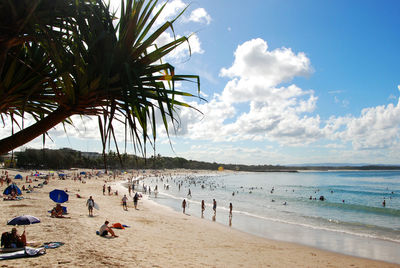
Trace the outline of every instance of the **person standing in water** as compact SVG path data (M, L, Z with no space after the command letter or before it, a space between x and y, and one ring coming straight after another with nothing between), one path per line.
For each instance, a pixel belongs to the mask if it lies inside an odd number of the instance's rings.
M216 215L216 213L217 203L215 199L213 199L213 207L214 215Z
M233 207L232 203L230 203L229 208L229 216L231 219L232 215L232 211Z
M205 203L203 199L201 202L201 205L202 217L204 216L205 207Z
M185 214L186 202L186 201L184 198L182 202L183 213Z

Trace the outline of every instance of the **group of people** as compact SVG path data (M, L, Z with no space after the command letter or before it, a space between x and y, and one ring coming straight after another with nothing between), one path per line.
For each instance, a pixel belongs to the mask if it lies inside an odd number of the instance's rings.
M26 246L26 236L25 231L21 234L23 235L19 235L16 228L12 228L11 232L4 232L1 237L1 246L4 246L4 248L22 248L22 247Z
M205 202L203 199L201 202L201 216L204 217L205 206ZM213 199L213 205L214 217L216 216L217 208L217 203L215 199ZM186 199L183 199L182 204L183 213L185 214L187 203ZM229 217L232 218L232 214L233 206L231 202L229 205Z

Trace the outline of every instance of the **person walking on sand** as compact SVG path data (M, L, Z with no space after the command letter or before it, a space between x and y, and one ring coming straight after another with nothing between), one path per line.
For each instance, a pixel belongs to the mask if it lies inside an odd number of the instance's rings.
M128 188L129 196L131 196L131 185L128 185Z
M105 183L103 186L103 195L105 195L106 187Z
M111 186L110 185L106 188L108 188L108 195L112 194L111 193Z
M184 198L182 202L183 213L185 214L186 202L186 201Z
M213 199L213 207L214 215L216 215L216 213L217 203L215 199Z
M127 211L128 210L127 207L127 201L128 199L125 194L122 199L122 201L123 209Z
M134 206L134 207L137 211L137 206L139 197L137 192L136 192L133 198Z
M91 195L89 198L90 199L88 199L86 204L88 208L89 214L89 216L93 216L93 213L94 201Z

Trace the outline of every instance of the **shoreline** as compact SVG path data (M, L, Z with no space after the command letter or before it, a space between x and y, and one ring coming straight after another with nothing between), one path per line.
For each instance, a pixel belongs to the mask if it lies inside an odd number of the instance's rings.
M228 221L228 208L218 206L218 215L216 218L216 222L228 228L232 228L258 237L296 244L324 250L340 254L357 257L400 264L400 260L397 256L397 250L400 245L398 240L386 239L370 234L355 233L340 229L331 229L327 227L317 226L302 223L302 224L274 219L272 219L246 212L234 211L233 221ZM151 195L150 200L158 204L169 208L176 212L181 212L180 203L184 197L177 197L161 190L156 198ZM211 222L215 221L210 215L206 213L204 219L201 216L200 202L189 199L187 201L191 206L187 208L187 212L199 219ZM206 212L210 210L212 206L206 203ZM154 180L155 177L149 177L148 180ZM344 246L337 246L343 242Z
M122 176L108 182L114 191L118 189L119 195L102 195L102 187L107 177L86 179L86 183L70 180L50 179L49 184L29 194L24 194L26 198L21 201L0 201L0 215L7 220L19 214L30 214L40 218L42 223L26 226L28 241L48 242L53 241L65 242L65 246L55 249L49 249L46 254L37 258L25 258L3 261L3 265L10 267L30 266L49 267L94 266L137 267L279 267L348 267L352 266L365 267L400 267L400 265L356 257L310 247L294 243L282 242L264 238L231 228L225 225L177 212L171 208L168 209L150 199L142 198L139 202L139 210L134 210L131 198L126 191L120 190L118 183L127 178ZM62 189L67 188L71 199L65 204L68 208L70 219L50 218L46 211L55 204L48 198L48 193L55 188ZM96 236L95 232L106 219L132 226L123 230L115 230L119 238L107 239ZM94 210L94 217L88 217L85 203L90 194L99 205L101 210ZM128 211L123 211L120 202L124 193L128 195ZM2 232L9 231L12 226L2 225ZM76 194L83 196L77 199ZM17 228L22 232L22 227ZM15 175L15 171L9 171Z

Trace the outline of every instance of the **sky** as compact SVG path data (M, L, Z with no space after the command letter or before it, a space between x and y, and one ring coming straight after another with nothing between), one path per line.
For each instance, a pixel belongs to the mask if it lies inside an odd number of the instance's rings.
M178 110L180 123L175 132L171 131L169 140L160 124L155 152L163 156L182 157L187 159L219 163L261 165L268 164L279 165L325 163L399 164L400 156L400 49L400 1L392 0L379 1L357 0L253 0L249 1L227 0L200 0L193 2L182 0L170 0L160 18L161 22L172 19L188 5L187 11L174 23L175 34L189 36L191 56L186 43L164 59L176 67L176 74L195 74L201 76L201 97L208 101L191 98L184 100L202 112L187 108ZM68 128L66 133L61 125L49 132L50 138L45 142L48 148L71 148L82 151L101 152L101 146L96 119L73 117L75 128ZM42 138L38 138L18 150L26 148L42 148ZM196 94L196 89L190 84L181 83L177 88ZM167 32L156 42L160 44L172 38L172 32ZM123 131L118 131L119 148L124 152ZM10 126L6 124L0 131L3 138L10 133ZM117 9L120 1L111 0L112 7ZM134 153L133 147L128 144L125 152Z

